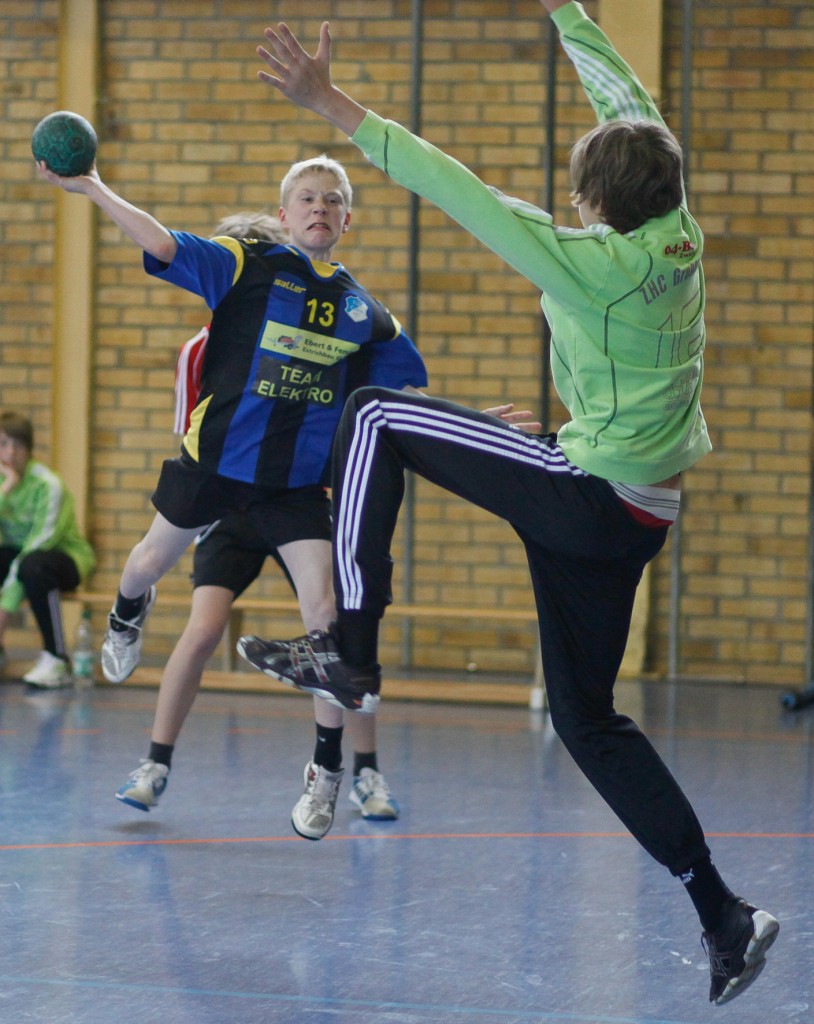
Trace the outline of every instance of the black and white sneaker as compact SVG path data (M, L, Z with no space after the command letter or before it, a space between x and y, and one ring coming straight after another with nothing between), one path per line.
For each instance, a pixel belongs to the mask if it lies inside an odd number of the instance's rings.
M777 937L780 928L777 920L768 913L757 909L741 898L729 904L720 927L713 932L703 932L702 943L709 957L711 978L710 1001L716 1005L726 1003L740 994L759 976L765 966L765 954Z
M345 710L374 714L380 701L380 669L377 664L365 669L349 666L341 659L334 634L329 630L313 630L305 636L286 641L265 641L255 636L242 636L237 643L237 652L257 669L290 686L316 695Z

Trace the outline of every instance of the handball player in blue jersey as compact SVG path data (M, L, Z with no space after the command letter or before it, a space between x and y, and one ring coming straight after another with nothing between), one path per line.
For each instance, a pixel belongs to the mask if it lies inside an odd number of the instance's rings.
M157 510L152 525L127 558L102 649L103 672L110 682L123 682L139 663L144 623L155 599L155 585L204 530L200 553L215 549L207 528L222 550L229 546L219 520L230 526L233 543L252 533L256 550L275 551L295 588L306 629L325 628L334 613L331 566L329 485L331 442L346 399L355 388L372 382L399 389L424 387L428 378L420 355L395 318L331 254L351 221L352 189L343 166L325 155L294 164L282 181L279 215L288 243L221 236L210 239L167 229L148 213L129 204L101 181L95 165L86 175L63 179L38 164L43 179L93 200L143 251L146 272L202 296L212 313L198 396L178 457L165 461L152 501ZM296 831L317 840L329 830L341 777L342 712L321 700L315 702L317 733L316 757L305 768L305 791L291 818ZM177 692L164 694L169 710L163 731L153 735L149 756L117 796L145 810L156 803L166 785L174 739L197 692L200 675L190 664ZM374 735L362 721L353 731L358 752L352 798L366 816L397 817L398 809L376 764ZM214 563L202 557L196 560L203 568ZM249 584L235 577L234 589Z

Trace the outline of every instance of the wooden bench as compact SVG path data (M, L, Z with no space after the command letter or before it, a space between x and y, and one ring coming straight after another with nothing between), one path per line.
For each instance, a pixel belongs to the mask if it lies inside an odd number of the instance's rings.
M292 693L290 689L259 673L237 670L235 664L235 642L243 632L243 617L246 612L264 614L284 613L298 615L299 606L295 598L277 599L241 596L233 605L222 642L222 658L220 671L208 668L202 685L207 688ZM542 709L546 704L539 644L537 640L534 673L528 684L487 684L474 681L457 684L453 687L407 679L388 681L388 697L407 699L424 699L447 700L451 691L455 700L475 703L480 702L523 704L535 709ZM535 608L521 609L472 607L394 602L387 610L388 621L394 617L436 621L440 619L510 624L536 624L537 618ZM69 606L73 604L79 610L94 608L110 609L112 594L86 590L63 594L63 601ZM191 594L159 590L158 607L188 610L191 603ZM162 670L140 666L132 678L134 685L158 685Z

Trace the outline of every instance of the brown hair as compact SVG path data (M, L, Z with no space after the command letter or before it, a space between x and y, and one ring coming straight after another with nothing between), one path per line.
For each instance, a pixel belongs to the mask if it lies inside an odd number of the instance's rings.
M680 205L683 195L681 149L676 139L664 126L652 121L613 120L603 123L585 135L573 147L570 166L572 185L572 198L577 202L587 201L600 215L603 221L623 234L633 231L650 218L663 215Z
M13 440L23 445L30 454L33 448L33 426L31 420L20 414L9 411L0 413L0 431Z

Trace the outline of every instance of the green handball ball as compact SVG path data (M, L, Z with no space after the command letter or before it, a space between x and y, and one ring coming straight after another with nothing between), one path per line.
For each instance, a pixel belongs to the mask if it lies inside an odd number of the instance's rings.
M97 138L94 128L84 117L70 111L58 111L48 115L37 124L32 135L32 151L36 161L44 161L50 170L61 177L71 177L85 174L91 167L95 159L97 147Z

